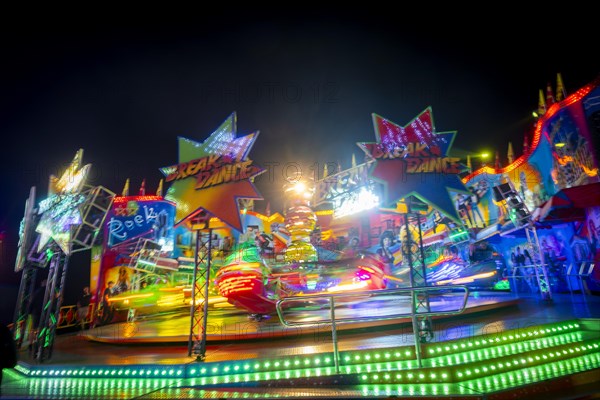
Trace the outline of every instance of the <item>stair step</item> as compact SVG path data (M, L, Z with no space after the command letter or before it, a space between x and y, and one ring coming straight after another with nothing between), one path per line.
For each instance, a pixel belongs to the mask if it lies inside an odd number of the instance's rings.
M402 384L447 383L467 381L477 378L488 378L499 374L547 365L583 356L600 357L600 338L591 340L532 351L518 355L514 355L501 359L480 361L452 367L429 367L417 369L404 369L396 363L382 363L370 365L360 365L344 366L340 368L340 375L336 374L335 368L331 366L316 368L233 374L200 378L200 385L218 385L236 383L290 380L293 384L295 380L322 379L331 384Z

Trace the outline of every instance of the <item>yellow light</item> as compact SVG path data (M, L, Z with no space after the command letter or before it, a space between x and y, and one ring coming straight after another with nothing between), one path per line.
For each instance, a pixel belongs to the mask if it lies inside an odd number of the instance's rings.
M306 185L302 182L298 182L294 185L293 189L296 193L300 194L305 192L306 190Z
M561 148L565 146L565 143L559 142L560 143L556 143L555 146L557 148Z
M482 159L485 159L489 157L489 153L483 153L480 155Z

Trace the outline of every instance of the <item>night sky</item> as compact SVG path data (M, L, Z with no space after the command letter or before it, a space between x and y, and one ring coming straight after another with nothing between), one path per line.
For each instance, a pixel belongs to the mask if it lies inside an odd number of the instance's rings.
M260 165L279 163L271 176L263 175L256 184L275 212L280 210L284 171L289 162L301 167L304 174L312 174L311 166L338 162L348 169L353 152L359 162L364 158L356 143L375 139L371 116L374 112L403 126L431 105L437 132L458 131L454 149L462 154L499 150L504 162L508 141L512 141L517 156L521 154L524 134L533 127L532 111L538 108L538 90L555 83L559 71L569 93L592 81L599 73L597 32L583 20L585 12L570 16L559 10L548 15L511 16L516 10L497 11L492 23L483 17L472 19L413 13L396 15L383 9L356 12L324 10L282 15L253 10L235 15L222 12L198 13L181 9L177 18L148 21L128 15L106 23L77 18L67 21L23 18L24 23L0 27L2 52L0 71L0 128L2 135L0 225L11 248L3 251L1 281L11 280L13 246L30 185L37 185L39 199L46 194L48 177L70 162L78 148L84 148L84 163L93 163L91 181L119 193L127 177L134 192L145 177L149 193L155 190L161 176L157 168L177 163L177 136L202 141L236 110L238 117L238 135L261 131L250 156ZM258 211L264 210L267 201L255 204Z

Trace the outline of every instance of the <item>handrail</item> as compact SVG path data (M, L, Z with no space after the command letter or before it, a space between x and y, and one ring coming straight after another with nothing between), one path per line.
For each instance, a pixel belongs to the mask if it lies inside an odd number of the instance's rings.
M320 323L331 323L332 327L332 338L334 349L334 360L336 371L339 375L339 355L337 343L337 338L336 323L341 322L351 322L374 321L395 319L413 317L417 315L426 317L456 315L463 313L466 308L469 294L468 287L461 285L438 286L436 288L431 286L367 291L359 292L349 292L330 294L316 294L288 297L279 300L276 304L276 308L278 316L282 324L288 327L312 325ZM464 291L463 301L461 307L456 310L431 312L433 311L415 313L415 307L411 305L411 312L380 316L347 317L336 319L335 314L335 299L341 297L346 298L382 295L390 295L402 293L429 292L454 290L459 289ZM286 303L299 302L313 299L324 299L328 300L330 312L330 319L322 319L318 321L289 321L285 319L282 305ZM419 365L421 365L420 350L417 348L416 354ZM416 333L419 330L415 330L415 347L419 346L419 339Z

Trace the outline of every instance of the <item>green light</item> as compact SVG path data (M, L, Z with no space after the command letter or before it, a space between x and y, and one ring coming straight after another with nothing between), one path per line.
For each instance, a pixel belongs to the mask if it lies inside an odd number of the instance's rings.
M389 380L390 379L390 375L389 374L385 374L384 377L384 379Z
M410 379L414 378L413 377L413 375L414 374L411 373L407 374L407 378Z
M260 363L259 365L258 363L254 365L254 369L259 369L260 367Z
M425 375L424 374L419 374L418 376L420 380L421 378L421 380L425 378Z
M244 370L248 370L250 367L250 365L246 364L244 366Z
M228 366L224 368L224 372L229 372L230 368L229 366Z
M309 365L310 364L310 360L308 359L307 358L304 362L305 365Z
M279 367L280 363L279 362L275 362L274 365L275 367Z
M358 360L356 361L360 360L360 356L358 355L356 355L355 358L355 360Z
M344 361L348 362L349 360L350 362L350 357L349 356L345 356L344 359Z
M461 372L458 372L457 375L460 379L463 375Z
M391 354L389 353L385 353L385 358L390 358L391 356Z
M295 364L296 366L300 364L300 361L299 360L295 360L294 362L294 366Z
M270 362L267 362L263 365L267 368L271 365Z
M182 371L180 370L178 370L177 373L178 376L182 375Z
M371 356L367 354L365 357L366 360L370 360Z
M234 368L235 371L238 371L240 367L238 366L240 365L235 365Z
M212 370L213 373L215 373L219 370L218 369L217 367L213 367Z
M379 376L377 375L373 375L373 379L376 380L378 380Z
M320 364L320 359L318 358L314 360L316 361L315 362L316 364Z
M330 363L331 360L328 356L326 359L325 357L325 362L328 363Z
M366 380L368 378L367 375L362 375L361 378L362 380Z
M408 358L409 357L411 356L411 352L410 351L406 351L405 354Z
M201 375L202 374L206 373L206 368L202 368L200 371Z

